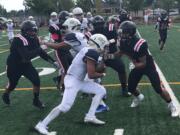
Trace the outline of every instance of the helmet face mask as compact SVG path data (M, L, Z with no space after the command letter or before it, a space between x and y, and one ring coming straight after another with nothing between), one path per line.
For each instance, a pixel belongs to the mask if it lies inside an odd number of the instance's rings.
M135 37L136 31L136 26L134 22L130 21L126 21L121 24L119 29L118 32L121 40L128 40L132 38L134 35Z
M103 51L105 47L109 45L109 42L105 36L101 34L95 34L91 36L88 42L89 46L93 49L97 50L98 52L102 52Z
M31 38L36 38L38 33L38 29L36 25L37 24L35 24L31 21L24 21L21 26L21 34L26 37Z
M104 26L105 22L104 18L102 16L98 15L94 17L92 21L93 26L95 30L102 30Z
M161 17L162 19L166 19L167 17L167 12L165 10L161 12Z
M68 18L62 25L63 30L66 34L67 33L80 30L80 26L81 24L79 20L75 18Z

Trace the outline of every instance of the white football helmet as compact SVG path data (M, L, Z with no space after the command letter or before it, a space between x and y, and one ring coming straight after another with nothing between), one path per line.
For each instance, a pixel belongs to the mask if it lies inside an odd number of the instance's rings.
M78 15L83 14L83 12L82 8L78 7L77 7L75 8L74 8L72 12L74 15Z
M99 50L104 50L104 47L110 44L109 43L109 42L107 38L102 34L95 34L91 36L88 42L89 46L94 49L98 50L101 49Z
M28 18L29 20L33 20L35 18L33 16L29 16Z
M57 18L57 13L56 12L53 12L49 15L52 16L56 16Z
M77 31L80 30L80 26L81 24L79 20L75 18L69 18L63 23L62 27L63 26L67 29L65 30L69 30L67 32Z
M57 13L56 12L52 12L50 15L50 17L52 21L56 21L58 18L57 17Z

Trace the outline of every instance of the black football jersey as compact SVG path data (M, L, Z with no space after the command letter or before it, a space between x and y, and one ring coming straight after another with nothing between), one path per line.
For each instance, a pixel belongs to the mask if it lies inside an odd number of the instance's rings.
M167 30L171 22L171 21L168 17L164 19L163 19L159 17L157 20L159 30Z
M153 59L148 50L148 46L147 42L143 39L137 38L138 37L133 37L131 40L131 42L126 42L122 40L121 39L119 48L121 52L127 55L132 59L138 62L140 57L146 56L146 67L149 68L147 67L151 67L153 66L154 68L154 64Z

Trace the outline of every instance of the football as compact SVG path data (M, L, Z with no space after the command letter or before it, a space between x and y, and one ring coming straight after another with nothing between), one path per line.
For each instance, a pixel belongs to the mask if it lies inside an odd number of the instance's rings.
M96 72L101 73L105 73L106 69L106 67L104 63L98 63L96 66Z

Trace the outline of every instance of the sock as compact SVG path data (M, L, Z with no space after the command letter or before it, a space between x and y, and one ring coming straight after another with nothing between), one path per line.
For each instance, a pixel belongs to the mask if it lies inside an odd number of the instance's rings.
M102 99L103 98L99 95L95 95L92 100L92 102L89 110L87 114L85 114L91 117L92 115L92 117L95 116L95 112Z
M34 99L39 99L39 92L34 92Z
M59 110L58 106L54 108L46 117L41 123L45 126L46 126L59 115L61 111Z

